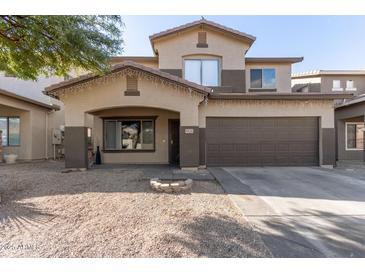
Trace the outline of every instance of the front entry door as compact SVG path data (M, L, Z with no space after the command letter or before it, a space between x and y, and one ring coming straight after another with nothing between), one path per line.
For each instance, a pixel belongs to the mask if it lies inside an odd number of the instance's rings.
M173 165L178 165L180 156L179 155L179 137L180 121L176 119L169 119L169 163Z

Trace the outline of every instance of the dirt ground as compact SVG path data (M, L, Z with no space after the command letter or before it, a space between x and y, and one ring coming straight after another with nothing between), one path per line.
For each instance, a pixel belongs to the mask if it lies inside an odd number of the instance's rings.
M148 181L144 178L143 170L100 169L83 172L61 173L63 162L43 162L18 164L10 166L0 165L0 189L2 200L0 207L0 257L270 257L271 255L261 240L223 192L222 188L214 181L205 181L195 182L191 192L180 194L168 194L156 193L151 190Z

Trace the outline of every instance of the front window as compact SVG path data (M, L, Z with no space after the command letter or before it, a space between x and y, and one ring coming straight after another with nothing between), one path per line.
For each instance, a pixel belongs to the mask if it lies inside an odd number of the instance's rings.
M349 150L363 150L364 148L364 138L363 140L364 134L364 123L346 123L346 149Z
M356 89L354 85L354 81L352 80L347 80L346 83L346 90L351 91L356 91Z
M155 123L154 119L128 119L106 120L104 122L104 145L106 150L138 151L139 150L154 150L155 143L154 139Z
M250 72L250 87L254 89L275 89L276 87L276 70L272 68L268 68L266 69L251 69Z
M19 146L20 144L20 118L18 117L0 117L0 131L2 131L1 137L3 146Z
M185 59L184 62L184 78L189 81L202 85L207 86L219 86L219 59Z
M341 81L339 80L333 80L333 86L332 90L335 91L342 91L341 85Z

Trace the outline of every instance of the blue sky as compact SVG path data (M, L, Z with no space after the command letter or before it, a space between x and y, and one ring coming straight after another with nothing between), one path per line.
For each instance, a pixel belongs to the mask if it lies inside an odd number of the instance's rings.
M305 71L319 69L365 69L365 16L203 16L207 19L258 37L246 56L265 57L304 56L304 62L293 65L293 72ZM125 42L123 55L142 56L151 56L152 52L148 36L155 33L199 19L201 16L122 16L125 24L124 38Z

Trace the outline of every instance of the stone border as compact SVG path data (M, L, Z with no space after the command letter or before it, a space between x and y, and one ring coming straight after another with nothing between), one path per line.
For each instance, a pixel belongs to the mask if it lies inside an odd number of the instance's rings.
M162 180L157 178L153 178L151 179L150 180L150 185L152 189L159 192L163 192L170 193L183 191L190 190L192 187L193 181L192 179L180 180Z

